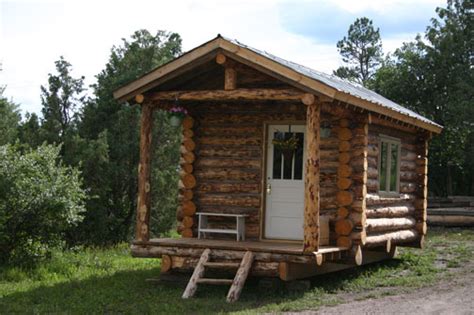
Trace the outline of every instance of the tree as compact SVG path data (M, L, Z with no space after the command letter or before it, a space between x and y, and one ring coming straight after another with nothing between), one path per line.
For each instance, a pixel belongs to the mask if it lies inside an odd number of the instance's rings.
M371 78L377 67L380 63L382 58L382 44L379 29L375 29L372 21L365 17L357 19L349 28L347 38L346 36L336 44L343 61L348 66L339 67L334 73L335 75L366 85Z
M21 118L20 112L17 105L6 98L2 96L5 88L0 87L0 146L9 143L13 143L17 139L18 135L18 129Z
M48 87L41 86L41 99L43 107L42 110L43 118L41 127L44 139L49 143L55 143L57 144L64 143L67 135L74 127L76 109L82 106L85 98L83 94L84 90L84 77L74 78L71 75L72 65L61 56L60 59L55 62L55 66L57 74L48 74Z
M94 197L87 204L88 213L80 228L89 236L91 243L112 243L126 240L131 234L131 229L136 206L137 182L137 171L139 147L139 126L140 110L138 105L129 105L118 103L112 96L113 91L126 83L131 81L158 66L178 56L181 52L181 39L178 34L159 31L153 35L145 30L139 30L132 35L130 40L123 39L121 45L112 48L109 60L104 69L96 77L98 82L93 86L94 98L87 103L81 112L81 121L79 125L79 132L81 137L90 141L95 140L107 144L107 161L98 169L96 164L83 162L83 171L85 175L85 182ZM157 120L163 119L164 115L156 114ZM162 168L172 167L176 170L175 165L170 165ZM178 134L177 129L170 133ZM95 144L104 149L104 145Z
M26 113L24 121L20 124L19 129L19 137L20 143L27 146L31 148L35 148L39 146L43 141L40 133L41 128L40 121L39 117L34 113Z
M19 146L11 145L0 146L0 264L8 263L18 265L32 264L38 260L47 257L52 247L61 245L64 235L70 228L81 220L84 207L85 192L82 188L79 173L76 169L64 166L59 159L59 147L43 145L34 150L29 150L25 153L21 153Z
M437 8L438 19L433 18L423 38L419 35L414 42L405 44L391 56L377 72L371 85L379 93L441 124L445 127L441 135L434 137L431 143L429 160L430 172L429 188L431 192L438 195L455 194L468 194L474 192L474 173L473 156L469 154L474 146L474 109L473 105L474 95L474 78L472 53L474 46L472 10L468 1L456 0L449 0L446 8Z

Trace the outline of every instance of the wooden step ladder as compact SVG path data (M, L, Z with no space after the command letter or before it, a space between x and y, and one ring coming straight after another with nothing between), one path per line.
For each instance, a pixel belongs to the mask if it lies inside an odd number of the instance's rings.
M182 296L183 299L193 297L197 289L198 284L205 283L205 284L222 285L231 285L227 295L227 302L234 302L238 300L248 275L254 259L254 254L250 251L246 251L240 263L234 262L210 262L211 250L206 248L201 255L198 263L195 268L193 273ZM204 276L206 268L223 269L232 269L237 270L234 279L225 279L205 278Z

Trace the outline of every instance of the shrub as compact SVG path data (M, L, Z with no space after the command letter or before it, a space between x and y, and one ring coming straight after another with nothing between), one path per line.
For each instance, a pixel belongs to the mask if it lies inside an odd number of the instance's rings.
M45 145L23 153L14 145L0 146L0 263L30 265L49 255L52 248L61 244L65 233L73 226L82 220L81 214L84 210L85 193L81 186L80 174L76 169L64 166L59 157L60 147Z

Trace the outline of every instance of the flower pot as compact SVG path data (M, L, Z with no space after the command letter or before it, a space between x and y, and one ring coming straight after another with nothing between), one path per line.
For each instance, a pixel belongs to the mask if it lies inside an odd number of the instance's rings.
M170 118L170 125L176 127L180 126L182 122L182 117L176 115L172 115Z

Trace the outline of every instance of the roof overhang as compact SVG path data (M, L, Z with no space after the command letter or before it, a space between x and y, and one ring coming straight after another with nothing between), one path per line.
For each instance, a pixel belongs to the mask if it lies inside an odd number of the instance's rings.
M320 97L332 100L336 100L350 104L403 122L438 134L442 131L442 127L436 124L421 120L381 105L336 89L322 82L307 76L274 60L266 57L248 48L236 44L219 36L171 61L153 70L139 78L114 91L113 95L115 99L122 101L126 101L155 87L174 78L187 71L214 58L218 52L220 52L236 60L253 67L261 71L307 92L314 93Z

